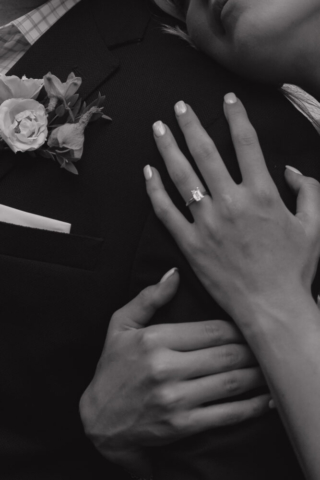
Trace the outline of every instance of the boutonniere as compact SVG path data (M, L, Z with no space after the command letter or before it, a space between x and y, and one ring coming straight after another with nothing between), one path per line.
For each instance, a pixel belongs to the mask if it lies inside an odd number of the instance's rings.
M21 79L15 76L0 75L0 135L3 146L8 147L16 153L23 152L44 157L58 162L61 167L74 174L78 174L75 164L82 157L84 142L84 132L88 124L101 118L109 121L112 119L103 114L102 104L105 98L99 94L98 98L88 105L81 98L77 92L82 82L81 77L76 77L73 72L68 76L67 81L63 83L54 75L49 73L41 79L29 79L25 77Z

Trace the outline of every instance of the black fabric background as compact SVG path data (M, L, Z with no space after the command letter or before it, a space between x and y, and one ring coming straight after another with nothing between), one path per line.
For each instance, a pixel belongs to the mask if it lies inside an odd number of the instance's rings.
M84 435L78 412L79 398L91 379L104 342L111 314L147 285L158 281L168 269L177 266L181 273L181 286L175 299L154 318L154 322L180 322L227 317L205 292L166 231L155 218L145 191L142 167L148 163L158 168L173 199L185 211L183 203L169 179L152 137L151 126L158 118L169 124L179 143L190 159L174 117L173 104L181 98L192 105L219 148L233 177L240 181L240 175L222 108L223 94L233 90L243 101L258 132L270 171L287 205L293 210L295 202L283 179L284 165L293 165L308 175L319 177L319 157L320 141L312 126L273 88L254 85L233 76L179 39L161 33L161 21L151 12L145 0L83 0L35 44L10 73L39 78L50 70L64 79L72 69L83 77L82 93L90 100L100 91L106 96L105 113L113 118L113 124L99 123L87 129L84 156L78 164L80 176L73 176L49 160L2 152L0 166L0 203L37 214L72 223L71 235L38 231L0 224L0 409L0 478L7 480L125 479L126 475L99 455ZM156 467L155 479L213 480L302 479L301 473L276 413L235 427L207 432L165 448L152 450ZM166 17L166 23L176 23Z

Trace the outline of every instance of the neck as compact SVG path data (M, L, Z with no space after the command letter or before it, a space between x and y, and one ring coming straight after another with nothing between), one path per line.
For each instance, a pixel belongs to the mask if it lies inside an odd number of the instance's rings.
M42 4L46 3L46 0L0 0L0 26L6 25L8 23L20 17L21 16L26 14L36 8Z

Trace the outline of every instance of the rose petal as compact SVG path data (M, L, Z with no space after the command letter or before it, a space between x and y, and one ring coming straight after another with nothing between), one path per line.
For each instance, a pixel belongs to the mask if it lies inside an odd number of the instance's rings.
M48 134L47 125L48 121L44 106L32 99L13 99L5 100L0 107L0 129L2 138L14 152L21 151L35 150L42 146L46 140Z
M12 97L12 93L10 89L2 79L0 76L0 103L2 103L6 100Z

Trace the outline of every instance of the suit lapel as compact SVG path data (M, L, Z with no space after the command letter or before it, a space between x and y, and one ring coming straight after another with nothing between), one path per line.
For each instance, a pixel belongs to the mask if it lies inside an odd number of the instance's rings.
M25 75L30 78L41 78L50 71L64 81L71 71L83 79L80 93L85 99L119 68L119 61L108 47L112 48L129 43L140 41L146 28L150 15L143 4L143 0L118 0L116 7L111 9L108 0L82 0L66 14L38 40L7 74L21 77ZM4 151L0 164L0 179L16 165L17 157L10 151Z
M71 71L82 77L83 81L81 92L83 96L87 96L118 68L119 64L118 60L111 54L97 30L88 0L82 0L66 14L38 40L10 71L8 75L25 76L35 78L41 78L50 71L64 81Z

